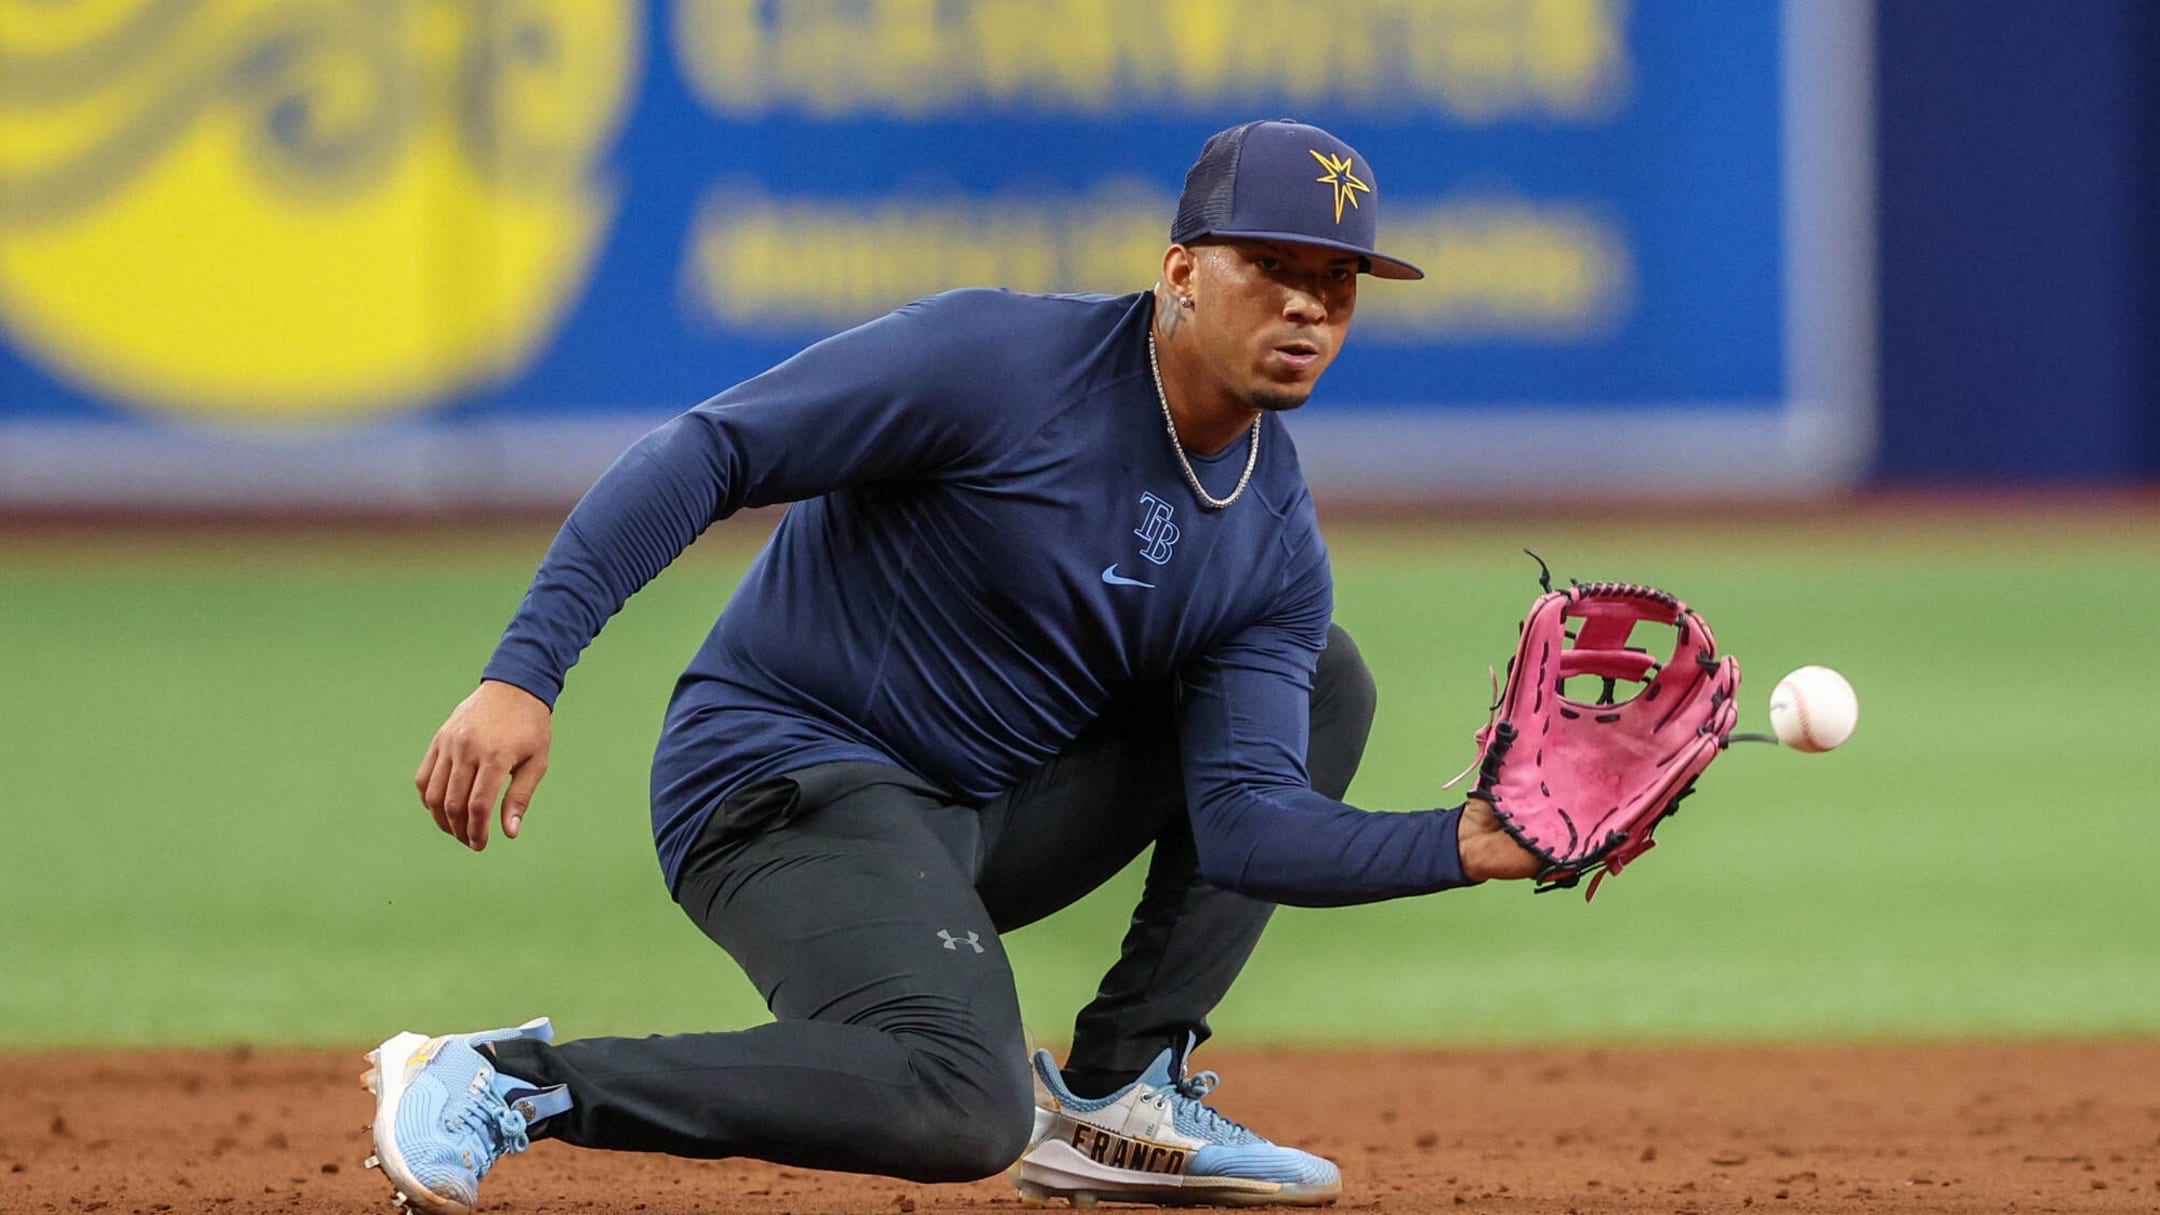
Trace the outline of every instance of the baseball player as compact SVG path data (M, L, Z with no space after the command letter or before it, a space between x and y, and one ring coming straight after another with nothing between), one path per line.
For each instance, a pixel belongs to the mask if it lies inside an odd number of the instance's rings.
M479 851L499 808L503 834L516 837L548 759L551 709L569 669L608 619L709 525L746 506L793 503L676 686L652 767L652 821L665 878L680 907L755 981L777 1020L741 1031L553 1042L546 1020L474 1035L396 1035L371 1054L377 1160L405 1200L431 1212L468 1212L491 1165L544 1136L587 1147L760 1160L929 1181L977 1179L1010 1167L1024 1197L1190 1204L1325 1204L1342 1190L1337 1166L1226 1120L1203 1102L1216 1080L1187 1063L1276 904L1349 905L1535 873L1539 863L1502 831L1489 805L1377 814L1343 804L1375 710L1372 678L1332 614L1330 563L1281 413L1301 406L1342 347L1363 275L1423 277L1375 247L1378 180L1363 156L1316 126L1268 120L1213 135L1189 172L1155 288L1116 298L952 291L831 338L660 426L621 457L569 515L483 675L430 743L416 782L439 827ZM1002 933L1069 906L1152 844L1154 856L1120 956L1075 1024L1069 1056L1028 1055Z

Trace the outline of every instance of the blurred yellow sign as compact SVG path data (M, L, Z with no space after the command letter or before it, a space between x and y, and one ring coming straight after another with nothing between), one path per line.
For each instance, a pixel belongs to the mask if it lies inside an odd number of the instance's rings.
M691 228L685 266L690 302L722 332L821 331L868 320L911 299L956 287L996 285L1027 292L1087 291L1118 292L1145 288L1158 274L1176 198L1139 182L1112 182L1084 196L1044 197L1011 193L846 199L773 196L745 180L709 190ZM1612 334L1638 305L1639 272L1624 233L1608 215L1572 203L1467 195L1435 204L1400 203L1387 217L1386 248L1428 270L1428 280L1412 284L1364 279L1357 310L1358 341L1413 345L1492 339L1560 343Z
M1611 117L1627 98L1633 77L1625 37L1629 0L675 0L672 41L683 71L706 105L730 116L758 116L795 107L821 117L884 113L913 118L978 112L983 106L1022 105L1043 113L1117 114L1167 103L1176 110L1240 103L1363 109L1417 105L1435 108L1453 122L1473 126L1523 118L1589 123Z
M513 371L540 348L580 291L615 210L617 190L598 170L636 88L642 17L637 0L109 0L103 3L0 0L0 322L18 348L64 379L159 412L248 421L305 421L397 412Z

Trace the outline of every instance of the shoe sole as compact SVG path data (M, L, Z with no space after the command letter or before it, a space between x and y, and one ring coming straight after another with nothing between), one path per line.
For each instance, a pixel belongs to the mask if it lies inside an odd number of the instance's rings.
M396 1190L395 1207L407 1207L431 1215L474 1215L475 1207L435 1193L417 1181L396 1145L394 1133L397 1105L405 1093L409 1062L432 1038L410 1032L398 1034L364 1056L370 1067L361 1077L363 1087L377 1098L375 1117L370 1128L376 1153L363 1162L366 1167L380 1169Z
M1166 1206L1260 1207L1265 1206L1321 1206L1335 1203L1341 1194L1340 1183L1324 1186L1271 1182L1239 1177L1182 1175L1176 1178L1104 1167L1059 1141L1037 1145L1015 1167L1011 1176L1025 1207L1041 1207L1053 1199L1063 1198L1077 1208L1093 1207L1099 1203L1124 1203Z

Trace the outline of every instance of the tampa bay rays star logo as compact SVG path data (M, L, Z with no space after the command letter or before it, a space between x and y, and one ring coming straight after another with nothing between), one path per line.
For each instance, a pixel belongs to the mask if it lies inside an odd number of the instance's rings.
M1334 221L1340 223L1346 201L1353 209L1358 206L1357 191L1371 193L1371 187L1352 174L1353 162L1349 156L1335 157L1308 148L1309 153L1329 172L1315 181L1334 186Z

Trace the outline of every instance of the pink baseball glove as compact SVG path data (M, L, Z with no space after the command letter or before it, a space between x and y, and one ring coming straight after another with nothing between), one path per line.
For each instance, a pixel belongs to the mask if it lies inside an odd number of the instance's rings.
M1670 594L1646 586L1590 582L1555 591L1548 589L1530 608L1493 720L1479 732L1476 794L1490 801L1506 831L1547 865L1537 877L1539 891L1575 886L1585 873L1594 875L1585 897L1591 897L1605 874L1616 874L1654 845L1653 833L1728 742L1738 713L1734 700L1741 673L1734 657L1718 657L1713 634L1702 618ZM1644 620L1675 626L1675 652L1662 663L1628 641L1635 625ZM1601 691L1593 702L1569 697L1562 688L1576 676L1600 682ZM1634 685L1634 695L1622 699L1623 685Z

